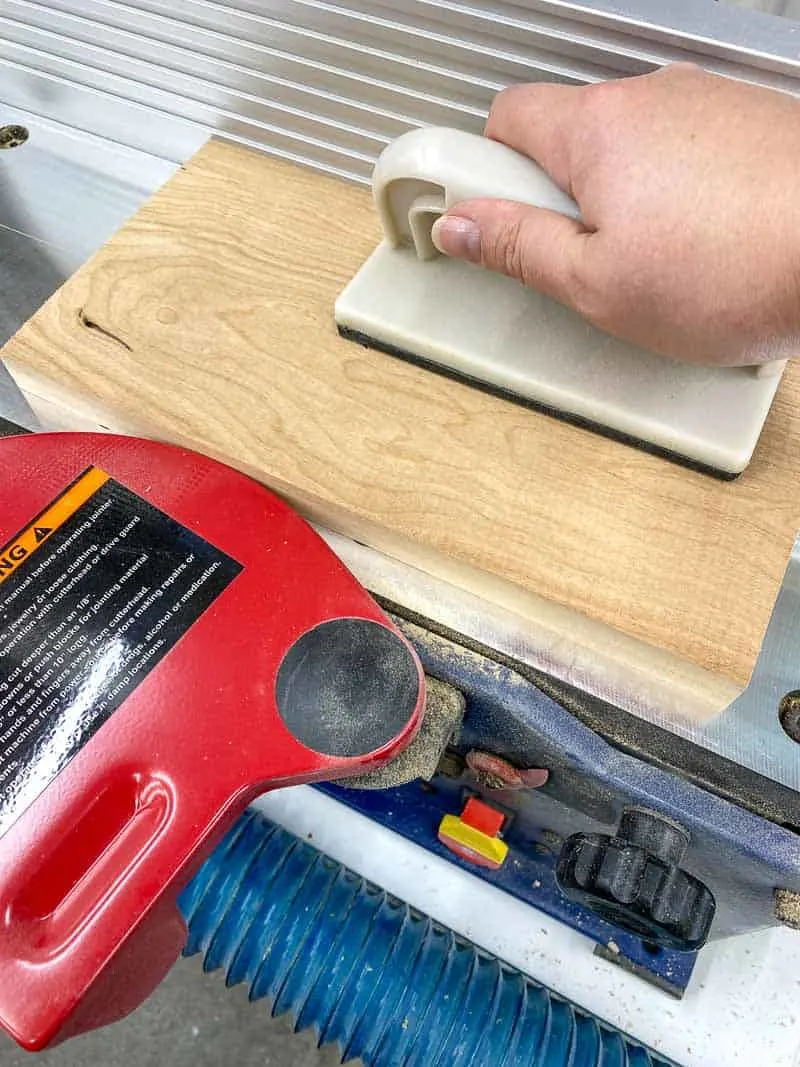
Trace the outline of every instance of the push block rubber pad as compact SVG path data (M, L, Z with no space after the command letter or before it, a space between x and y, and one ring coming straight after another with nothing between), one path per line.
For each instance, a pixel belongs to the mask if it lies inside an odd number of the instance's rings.
M38 1049L126 1015L153 990L182 949L184 932L175 897L226 829L254 796L270 788L365 773L385 764L414 737L424 706L424 676L412 647L314 532L284 502L238 472L191 452L139 439L61 433L0 439L0 1024L25 1048Z

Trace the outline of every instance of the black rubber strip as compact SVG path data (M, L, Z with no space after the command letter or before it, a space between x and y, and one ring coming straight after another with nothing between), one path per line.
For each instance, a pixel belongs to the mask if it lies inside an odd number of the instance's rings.
M575 414L520 395L506 388L466 374L419 355L382 341L360 331L337 324L338 333L345 339L427 369L444 377L470 385L490 394L542 413L653 455L722 481L734 481L740 474L724 471L681 454Z

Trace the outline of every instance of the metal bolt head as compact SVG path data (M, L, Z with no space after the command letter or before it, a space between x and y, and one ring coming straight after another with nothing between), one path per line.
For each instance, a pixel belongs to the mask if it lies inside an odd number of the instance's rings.
M782 699L779 706L779 720L784 731L795 743L800 743L800 691L793 691L786 694Z
M29 137L29 131L26 127L16 124L7 124L0 127L0 150L15 148L25 143Z

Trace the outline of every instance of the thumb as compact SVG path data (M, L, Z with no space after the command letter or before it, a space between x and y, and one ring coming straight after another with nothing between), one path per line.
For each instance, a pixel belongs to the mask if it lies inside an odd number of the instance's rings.
M435 222L432 232L433 243L442 254L479 264L491 270L514 277L526 285L573 307L581 301L578 294L585 284L587 269L587 241L592 235L581 223L557 212L509 201L480 199L456 205Z

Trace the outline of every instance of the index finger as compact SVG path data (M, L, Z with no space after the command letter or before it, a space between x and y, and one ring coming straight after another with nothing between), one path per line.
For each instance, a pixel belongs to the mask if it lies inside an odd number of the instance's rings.
M538 163L563 190L571 192L571 180L568 149L571 131L577 124L578 112L586 86L563 86L545 82L512 86L500 92L494 99L485 129L485 135L528 156Z

